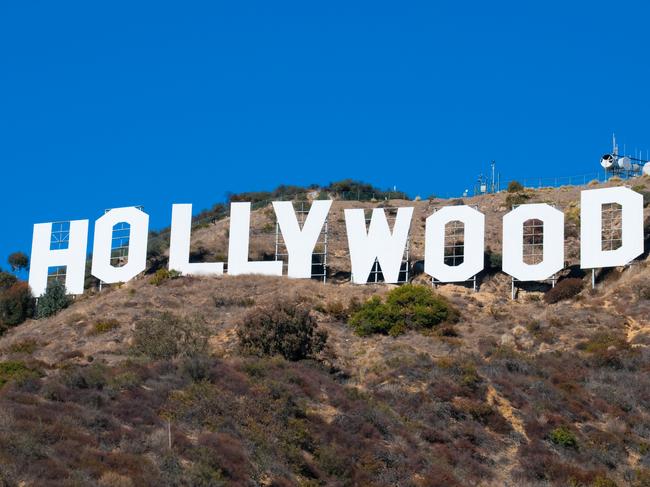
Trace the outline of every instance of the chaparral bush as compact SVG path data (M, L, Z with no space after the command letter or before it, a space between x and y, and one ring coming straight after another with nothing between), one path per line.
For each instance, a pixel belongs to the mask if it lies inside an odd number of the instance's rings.
M146 356L153 359L171 359L181 356L190 357L206 352L209 334L206 325L200 317L181 317L168 312L162 312L137 322L134 329L133 343L131 349L133 353Z
M14 381L23 381L29 379L40 377L40 371L28 365L21 361L5 361L0 363L0 388L9 382Z
M417 330L430 329L443 322L455 322L458 318L458 311L443 297L436 294L427 286L407 284L392 290L383 302L378 296L373 296L352 315L349 322L358 334L364 336L376 333L398 335L410 329Z
M120 327L120 322L112 317L108 319L100 320L94 324L92 329L91 334L101 334L109 332Z
M240 345L244 351L260 356L271 355L280 355L289 360L294 361L312 357L322 351L327 339L327 332L317 329L317 323L304 303L293 301L284 301L272 305L256 307L245 315L237 330Z
M513 180L508 184L507 188L507 192L510 193L515 193L520 192L524 190L524 188L522 184L515 180Z
M544 299L548 304L556 303L563 300L569 299L579 294L583 287L583 281L579 278L568 278L558 282L557 284L544 295Z
M156 271L149 281L152 284L158 286L164 282L170 279L174 279L180 277L181 274L178 271L165 269L166 268L161 268Z
M505 204L508 208L520 205L525 203L530 199L530 195L528 193L521 191L523 192L510 192L506 197Z
M576 448L578 444L575 436L566 426L561 426L551 431L549 438L551 442L557 445L569 448Z
M38 299L36 311L37 318L42 318L54 315L63 309L69 306L71 302L71 298L67 294L65 286L60 280L53 280L47 285L46 292Z

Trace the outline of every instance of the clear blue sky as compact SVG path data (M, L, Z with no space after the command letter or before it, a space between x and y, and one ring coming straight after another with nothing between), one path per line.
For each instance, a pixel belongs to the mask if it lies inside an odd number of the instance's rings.
M504 177L567 175L598 171L599 154L609 149L613 131L628 148L650 148L649 74L650 10L646 2L390 2L376 1L283 2L70 2L0 2L0 159L3 179L1 265L11 250L30 251L32 226L36 222L98 217L105 208L142 204L150 215L153 229L168 226L172 202L193 202L196 211L224 198L224 192L270 189L279 184L322 183L350 177L416 194L458 195L495 159Z

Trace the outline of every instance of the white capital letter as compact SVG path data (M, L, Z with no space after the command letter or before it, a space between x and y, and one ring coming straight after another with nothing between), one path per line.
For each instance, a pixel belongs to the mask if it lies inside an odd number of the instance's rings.
M400 269L408 236L413 210L411 207L398 209L392 234L383 209L373 209L371 221L367 232L364 209L345 209L346 228L349 246L352 272L352 282L359 284L365 284L377 258L386 283L398 283Z
M564 216L562 212L546 204L526 204L518 207L506 214L503 219L503 258L502 267L504 272L521 281L527 281L546 280L564 267ZM537 264L526 264L523 259L523 232L524 222L533 219L541 220L543 224L543 260Z
M301 230L294 210L292 202L272 202L288 255L288 276L295 278L311 278L312 253L318 239L332 203L331 200L313 201L306 219Z
M92 266L91 273L105 283L127 282L146 268L146 259L149 216L144 212L134 207L123 207L109 210L96 221L94 237ZM128 244L128 261L124 266L118 267L111 265L113 228L116 224L125 222L130 225Z
M484 215L475 209L468 206L454 206L440 209L426 219L425 244L425 272L441 282L455 282L466 281L481 271L484 266ZM464 226L463 249L463 261L460 265L454 266L447 265L444 261L445 243L445 225L452 221L461 221Z
M41 296L46 290L47 285L48 267L59 266L66 266L66 275L65 286L68 293L73 294L83 294L88 230L88 220L76 220L70 222L68 242L68 249L51 249L52 223L34 224L29 282L33 295L37 297Z
M614 187L581 191L581 268L599 268L621 266L626 264L643 253L643 196L628 188L620 187ZM610 203L616 203L622 206L622 245L617 250L602 250L602 205Z
M222 275L224 266L223 262L215 263L189 263L191 231L191 220L192 204L173 204L172 209L172 217L170 239L169 262L168 266L170 270L175 270L188 275Z
M248 261L249 243L250 215L250 203L246 202L236 202L231 204L230 217L229 249L228 262L228 274L232 275L251 274L273 275L282 276L282 261Z

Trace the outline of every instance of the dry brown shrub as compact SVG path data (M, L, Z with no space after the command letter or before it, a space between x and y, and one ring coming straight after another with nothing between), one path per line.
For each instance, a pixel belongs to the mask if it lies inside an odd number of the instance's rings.
M559 301L569 299L579 294L583 287L583 281L579 278L568 278L558 282L555 286L546 293L544 297L545 302L551 304L559 302Z
M97 483L102 487L132 487L134 486L133 482L130 478L111 471L106 471L101 477Z
M133 353L147 356L153 359L170 359L180 356L192 356L203 353L207 350L207 342L209 334L207 327L199 316L181 317L168 312L153 314L153 315L136 323L133 338L133 344L131 348Z
M238 326L237 331L240 345L244 351L258 356L280 355L289 360L299 360L314 356L323 350L327 339L327 332L317 329L317 323L310 313L308 306L296 300L292 300L254 308L246 314Z

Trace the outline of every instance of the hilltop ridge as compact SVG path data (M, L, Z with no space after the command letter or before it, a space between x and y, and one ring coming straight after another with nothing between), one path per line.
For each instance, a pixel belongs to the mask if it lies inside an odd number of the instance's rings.
M411 235L411 261L423 259L424 219L436 207L460 201L434 200L334 201L329 220L329 282L257 276L175 277L154 278L156 269L164 268L165 247L151 257L149 271L128 283L89 291L53 317L27 321L0 336L0 485L238 485L517 486L568 485L605 487L650 485L650 259L647 252L630 266L599 273L597 289L591 291L588 277L577 271L579 187L526 189L525 202L551 202L566 213L566 269L560 277L580 279L580 289L549 304L544 286L522 288L517 300L510 300L510 279L493 267L481 275L479 293L463 285L440 285L434 292L457 310L460 318L426 330L408 329L397 336L378 334L359 336L350 325L351 316L370 298L386 299L396 285L353 285L346 281L349 267L342 208L415 206ZM327 347L317 356L297 361L244 353L237 331L255 313L269 313L279 301L307 307L318 328L328 333ZM194 359L179 355L160 359L135 354L133 346L142 323L160 312L205 323L208 348ZM191 246L195 257L213 261L226 254L228 217L196 222ZM495 256L501 252L501 218L508 209L508 192L462 199L486 214L486 240ZM274 252L275 226L268 204L260 206L251 215L251 259L269 258ZM650 191L650 177L624 182L641 191ZM417 275L414 282L431 286L425 275ZM644 207L647 238L650 208Z

